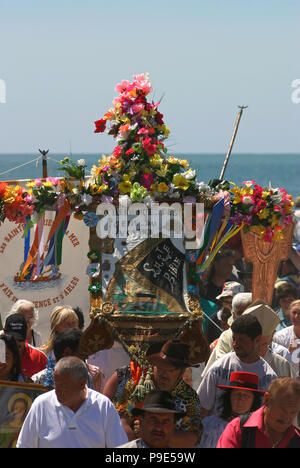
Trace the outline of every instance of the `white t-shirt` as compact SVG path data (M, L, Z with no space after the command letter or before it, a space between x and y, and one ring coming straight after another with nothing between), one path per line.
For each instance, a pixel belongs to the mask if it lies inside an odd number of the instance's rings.
M274 342L275 342L287 348L293 343L300 348L300 340L296 335L294 331L294 327L292 324L292 326L282 329L275 333L274 337L273 338ZM292 353L291 352L292 367L294 371L296 376L299 376L299 350Z
M231 372L236 371L249 372L257 374L259 378L258 390L267 390L272 380L277 377L277 375L266 361L262 357L254 363L248 364L243 362L237 357L235 352L231 352L214 362L209 370L201 382L197 391L200 401L201 407L202 407L208 410L212 410L215 415L220 416L222 409L222 399L224 395L224 391L216 387L216 385L229 385Z
M56 396L55 389L38 397L34 401L21 429L17 443L17 448L112 448L127 442L128 440L117 412L110 400L100 393L86 387L87 391L87 398L77 412L74 413L69 407L60 404Z
M102 350L98 352L93 355L89 356L87 362L98 367L104 375L103 379L102 389L115 371L117 369L130 364L130 357L125 351L122 345L115 341L111 349L106 350Z
M285 348L289 348L290 345L292 340L296 340L297 338L294 331L294 327L293 325L282 329L275 333L273 338L275 342L285 347Z

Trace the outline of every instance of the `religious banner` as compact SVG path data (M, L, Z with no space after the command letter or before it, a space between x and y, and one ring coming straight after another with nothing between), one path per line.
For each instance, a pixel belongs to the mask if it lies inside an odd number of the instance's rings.
M46 211L38 222L29 230L25 224L18 224L11 222L7 219L0 225L0 260L1 264L0 277L0 303L3 326L5 317L15 302L19 299L26 299L32 301L39 312L39 318L36 328L42 335L43 339L47 339L49 335L49 318L54 307L65 304L74 307L80 307L88 321L89 305L89 278L86 274L86 269L89 261L86 255L88 248L88 228L81 222L70 216L68 222L64 224L64 230L56 230L52 236L51 231L58 214L54 211ZM38 239L36 251L34 249L35 240ZM26 261L28 265L23 272ZM28 260L33 251L32 258Z
M35 398L45 392L46 388L41 385L26 383L3 381L0 380L0 448L15 448L19 434L25 419Z

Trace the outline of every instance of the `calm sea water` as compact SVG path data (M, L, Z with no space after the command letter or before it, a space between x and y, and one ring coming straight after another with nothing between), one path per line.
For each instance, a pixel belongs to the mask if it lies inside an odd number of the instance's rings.
M300 186L299 182L300 166L300 154L232 154L226 169L224 178L233 182L239 185L245 180L255 180L259 185L266 186L270 183L276 187L284 187L294 197L300 195ZM0 154L0 180L14 180L32 178L37 178L42 176L42 163L40 159L38 166L32 160L38 158L39 154ZM224 154L198 154L182 153L174 156L188 159L192 168L197 171L197 177L199 181L208 182L209 179L218 178L221 172L225 156ZM67 154L54 154L48 153L48 176L63 176L62 172L58 171L59 161ZM85 159L89 170L101 157L102 153L96 154L77 154L72 156L74 160L81 158ZM26 163L29 163L24 166L14 169L15 168Z

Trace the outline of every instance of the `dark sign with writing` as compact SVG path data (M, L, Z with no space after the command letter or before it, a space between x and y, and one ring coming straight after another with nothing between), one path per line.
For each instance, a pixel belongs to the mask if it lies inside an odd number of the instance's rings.
M178 303L186 310L186 307L183 298L183 270L185 261L185 257L172 243L170 239L166 239L153 249L140 263L136 269L153 284L163 290L168 294L175 298Z

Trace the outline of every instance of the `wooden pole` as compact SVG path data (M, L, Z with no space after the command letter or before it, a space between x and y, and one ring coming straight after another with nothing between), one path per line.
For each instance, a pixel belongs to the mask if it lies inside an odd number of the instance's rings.
M41 152L42 157L42 161L43 175L43 179L46 179L48 177L47 168L47 159L46 155L48 154L49 150L41 150L39 149L40 154Z
M221 180L223 179L224 175L229 159L232 149L237 132L241 117L244 109L245 109L249 106L238 106L240 110L238 114L237 118L232 137L230 143L228 151L225 158L221 172L219 178Z

